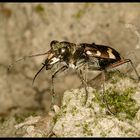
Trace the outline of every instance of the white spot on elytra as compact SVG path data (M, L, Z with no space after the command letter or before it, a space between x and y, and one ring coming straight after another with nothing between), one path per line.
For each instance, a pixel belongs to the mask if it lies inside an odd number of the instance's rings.
M109 58L116 59L116 58L112 52L112 48L111 50L109 47L107 51L109 55Z
M101 52L99 51L98 50L96 55L99 56L101 55Z
M92 55L92 52L90 51L85 52L89 55Z
M92 52L90 51L86 51L86 54L91 55L92 55Z
M99 56L101 55L101 52L99 51L97 51L96 55L95 53L94 55ZM93 54L91 51L90 51L85 52L89 55L93 55Z

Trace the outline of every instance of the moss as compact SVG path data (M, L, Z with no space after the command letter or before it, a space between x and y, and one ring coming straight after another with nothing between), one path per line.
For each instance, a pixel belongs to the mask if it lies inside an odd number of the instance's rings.
M75 124L75 127L80 127L82 125L78 124Z
M126 130L125 131L126 134L133 131L132 128L130 128Z
M123 119L133 119L135 116L140 107L139 107L134 99L132 99L132 95L136 92L136 88L132 87L129 87L125 89L118 89L115 84L122 78L124 77L124 74L123 74L118 71L111 71L108 73L108 77L111 83L113 83L113 87L108 88L105 92L104 95L105 100L106 100L108 105L110 109L118 118ZM103 95L97 91L93 93L95 96L92 100L92 102L95 102L99 104L101 108L101 109L106 108L106 106L103 102ZM94 107L91 103L89 106L94 108ZM124 114L124 116L121 115Z
M110 83L115 84L121 79L119 78L124 78L125 75L119 71L109 71L107 74L108 78L110 81Z
M38 4L35 8L35 10L37 13L41 13L45 11L44 10L43 6L39 4L39 6Z
M71 98L72 97L68 97L65 99L65 103L68 104L70 102Z
M76 115L78 111L76 107L77 106L74 106L71 108L71 112L74 117L75 115L75 113Z
M92 131L89 127L89 124L85 123L82 125L83 129L83 133L89 136L92 136Z
M101 108L104 108L105 107L102 101L101 94L97 91L95 92L94 93L95 96L92 100L92 102L95 102L99 104Z
M53 119L54 125L56 123L58 119L62 116L61 112L60 112L54 116Z
M103 131L99 134L103 137L107 136L107 134Z
M74 15L74 16L76 19L80 19L84 14L86 12L82 9L78 10Z
M67 110L67 106L65 105L64 104L61 108L60 112L53 117L53 122L56 123L58 119L62 116L64 116L67 112L66 108Z
M25 112L24 111L24 115L23 113L21 114L16 114L15 117L17 123L23 122L25 118L29 117L30 116L36 116L37 114L37 113L33 111L27 112L29 111Z
M64 124L60 125L62 126L62 129L64 129Z
M87 12L89 7L91 4L85 3L82 8L77 11L73 16L74 18L79 19Z
M57 119L57 115L53 117L53 119L54 125L56 123L58 118Z
M134 118L136 114L139 109L138 105L137 105L135 100L131 98L132 96L132 94L134 94L136 90L136 88L129 87L127 88L123 91L122 90L122 94L119 94L119 91L115 88L110 88L106 90L105 94L105 98L107 101L109 106L113 109L117 116L118 117L122 119L122 115L120 114L125 114L124 118L127 119L125 118L129 119L133 119Z

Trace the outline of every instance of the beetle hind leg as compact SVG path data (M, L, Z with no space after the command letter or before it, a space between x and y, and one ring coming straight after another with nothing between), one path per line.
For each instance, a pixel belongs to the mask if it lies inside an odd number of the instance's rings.
M135 72L138 79L138 81L140 81L140 77L135 67L134 66L133 62L129 59L123 59L119 61L108 66L106 69L111 69L126 63L129 63L129 61L132 67Z
M115 115L111 110L106 99L105 94L105 88L106 74L106 70L103 70L102 73L103 82L103 86L102 97L103 103L107 109L108 113L112 115Z

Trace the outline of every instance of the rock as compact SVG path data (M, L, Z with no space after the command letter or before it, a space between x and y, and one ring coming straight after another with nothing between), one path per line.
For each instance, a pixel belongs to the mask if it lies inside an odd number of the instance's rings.
M56 114L59 112L59 107L55 105L54 104L54 108L55 112L49 112L47 115L43 116L31 116L25 119L24 122L21 123L16 125L15 126L17 132L17 134L19 130L20 132L22 128L22 132L21 136L24 137L47 137L51 135L52 135L52 129L54 125L54 121L53 118L55 115Z
M105 96L108 104L110 108L114 115L110 114L109 113L107 108L102 100L102 93L101 95L102 90L97 90L91 87L87 87L88 93L88 98L86 104L84 104L86 95L85 93L85 89L83 88L67 90L64 94L61 107L60 108L56 105L54 105L54 111L50 111L47 115L42 115L30 116L26 118L22 122L18 123L16 122L15 118L9 119L2 124L0 128L1 133L5 136L9 136L34 137L92 137L140 137L140 122L139 124L140 117L140 105L138 101L138 95L140 91L139 83L138 83L131 79L127 77L121 77L116 73L110 77L116 77L117 80L112 80L112 78L106 81L106 86ZM6 127L9 126L9 129ZM122 85L122 81L124 82Z
M133 112L133 109L135 110L135 108L128 108L127 107L128 113L123 110L117 114L113 116L106 113L106 108L102 108L100 104L96 102L95 98L97 95L96 90L90 87L88 89L89 95L88 100L85 106L83 106L83 102L85 98L85 93L84 88L78 89L74 89L70 91L66 91L64 94L61 110L58 114L57 116L56 123L53 129L53 133L58 137L83 137L87 136L100 137L139 137L140 135L140 124L138 124L139 120L140 103L137 107L136 112L138 113L132 114L134 115L130 117L128 112L129 112ZM118 79L118 81L114 84L113 84L119 91L122 96L127 91L130 98L132 98L130 95L132 92L134 96L135 94L140 93L140 89L133 81L128 78L124 78L122 79ZM106 86L107 90L110 86L114 89L114 88L110 82ZM136 88L135 92L132 91L134 90L128 90L132 88ZM121 84L123 79L125 84ZM119 100L123 105L123 101ZM134 104L137 104L136 100ZM126 98L126 101L124 100L125 103L127 100Z

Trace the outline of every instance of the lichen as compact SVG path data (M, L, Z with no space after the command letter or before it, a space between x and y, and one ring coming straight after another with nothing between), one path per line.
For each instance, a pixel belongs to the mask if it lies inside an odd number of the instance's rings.
M92 136L92 131L89 126L89 124L85 123L82 124L83 129L83 133L88 136Z
M73 15L74 18L79 19L86 13L90 5L91 4L86 3L84 4L83 5L81 9L77 9L79 10Z
M124 78L125 76L126 75L122 73L118 70L119 71L109 71L107 74L107 76L110 81L110 83L114 84L114 85L121 79L119 78Z
M76 112L78 111L76 107L77 106L73 106L71 109L71 113L73 116L78 113Z
M129 119L133 119L134 118L136 113L140 108L139 108L137 104L136 106L136 102L133 98L132 100L132 94L134 94L136 90L135 88L129 87L123 91L122 94L119 94L117 89L113 88L115 89L110 88L106 90L105 95L105 97L107 101L109 106L115 110L117 116L119 117L119 113L124 113L126 114L125 118Z
M39 5L35 6L35 10L37 13L41 13L44 12L45 9L44 9L42 5L38 4Z
M15 118L17 123L19 123L23 121L24 121L24 119L30 116L36 116L37 114L37 112L33 111L25 111L24 113L20 114L15 114Z

